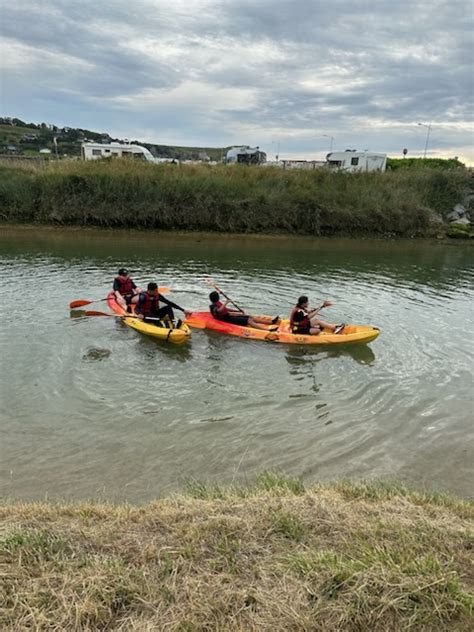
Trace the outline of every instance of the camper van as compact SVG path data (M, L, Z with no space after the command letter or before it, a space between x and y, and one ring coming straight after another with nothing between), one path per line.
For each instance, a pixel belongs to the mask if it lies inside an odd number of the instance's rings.
M150 162L156 162L150 151L144 147L139 145L114 142L107 144L88 142L83 142L81 148L81 152L83 160L95 160L105 158L128 158Z
M262 164L266 162L267 154L259 150L259 147L253 148L246 146L240 146L229 149L226 155L226 164Z
M355 150L347 150L343 152L331 152L326 157L326 164L329 168L343 171L354 172L371 172L375 171L384 172L386 168L387 155L368 152L359 152Z

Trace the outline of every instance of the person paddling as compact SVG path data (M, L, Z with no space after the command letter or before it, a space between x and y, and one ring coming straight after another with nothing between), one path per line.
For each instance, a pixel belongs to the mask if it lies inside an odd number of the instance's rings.
M158 287L155 282L149 282L146 291L139 294L135 310L138 317L146 321L148 317L161 320L167 317L170 321L174 321L174 315L173 308L183 312L186 316L190 316L192 312L181 307L175 303L169 300L159 293ZM164 307L160 307L160 302L164 303ZM181 323L179 320L176 327L179 327Z
M317 312L324 307L330 307L334 304L328 301L324 301L320 308L309 309L309 300L307 296L300 296L296 304L293 308L290 314L290 329L293 333L303 335L319 335L324 329L328 329L335 334L339 334L343 332L345 324L337 325L331 324L316 318Z
M260 316L248 315L240 311L227 309L227 305L232 301L228 299L223 302L220 301L220 294L216 291L209 293L209 299L211 303L209 307L211 313L215 319L237 325L256 328L257 329L272 331L277 331L280 320L278 316L274 318Z
M113 287L113 291L114 291L117 303L126 311L131 311L129 306L138 301L138 296L141 291L131 278L127 269L121 267L118 271L118 276L114 278Z

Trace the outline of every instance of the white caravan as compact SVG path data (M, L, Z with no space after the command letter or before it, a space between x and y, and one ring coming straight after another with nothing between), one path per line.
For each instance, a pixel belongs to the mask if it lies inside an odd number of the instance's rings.
M246 146L240 146L229 149L226 155L226 164L262 164L266 162L266 153L259 150L259 147L253 148Z
M347 150L343 152L331 152L326 157L326 164L329 168L343 171L354 172L371 172L375 171L384 172L386 169L387 154L383 154L367 152L359 152L355 150Z
M83 142L81 148L82 158L85 160L94 160L113 157L118 158L130 158L150 162L155 162L154 157L148 149L139 145L114 142L107 144L88 142Z

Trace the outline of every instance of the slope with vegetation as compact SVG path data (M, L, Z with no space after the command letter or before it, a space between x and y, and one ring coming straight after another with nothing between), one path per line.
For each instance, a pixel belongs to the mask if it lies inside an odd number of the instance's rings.
M399 170L383 173L349 174L322 169L313 171L283 170L276 167L251 168L242 166L170 165L137 164L126 160L105 160L97 162L61 161L49 163L45 168L31 165L0 165L0 220L11 222L32 222L65 225L191 230L254 233L296 233L313 235L364 234L423 236L435 234L442 230L442 218L464 195L471 181L469 172L463 169L441 171L433 169Z
M0 118L0 152L15 153L19 155L30 156L38 156L40 149L47 149L61 157L81 157L81 142L88 141L109 143L112 142L124 142L124 139L114 138L108 134L80 128L66 127L62 128L52 124L40 123L42 124L27 123L17 118ZM206 155L210 160L219 161L225 155L228 148L215 148L183 147L149 143L134 140L129 142L140 144L148 148L155 156L185 160L196 160ZM56 137L57 145L53 144Z
M84 504L17 503L0 505L2 579L0 598L0 629L149 630L352 630L468 631L473 629L473 504L442 495L412 492L399 485L383 483L359 484L342 483L305 489L301 481L265 473L253 487L225 489L192 483L188 495L160 500L143 507Z

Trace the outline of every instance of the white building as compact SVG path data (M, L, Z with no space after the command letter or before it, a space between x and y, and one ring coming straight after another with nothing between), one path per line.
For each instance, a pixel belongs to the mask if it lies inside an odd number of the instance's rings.
M113 142L107 144L88 142L84 142L81 146L81 155L84 160L94 160L113 157L120 158L129 158L151 162L155 162L154 157L148 149L140 145L128 144Z
M343 152L331 152L326 157L326 163L330 168L350 172L363 172L361 171L371 172L375 171L384 172L386 169L387 154L367 152L359 152L355 150L347 150Z

